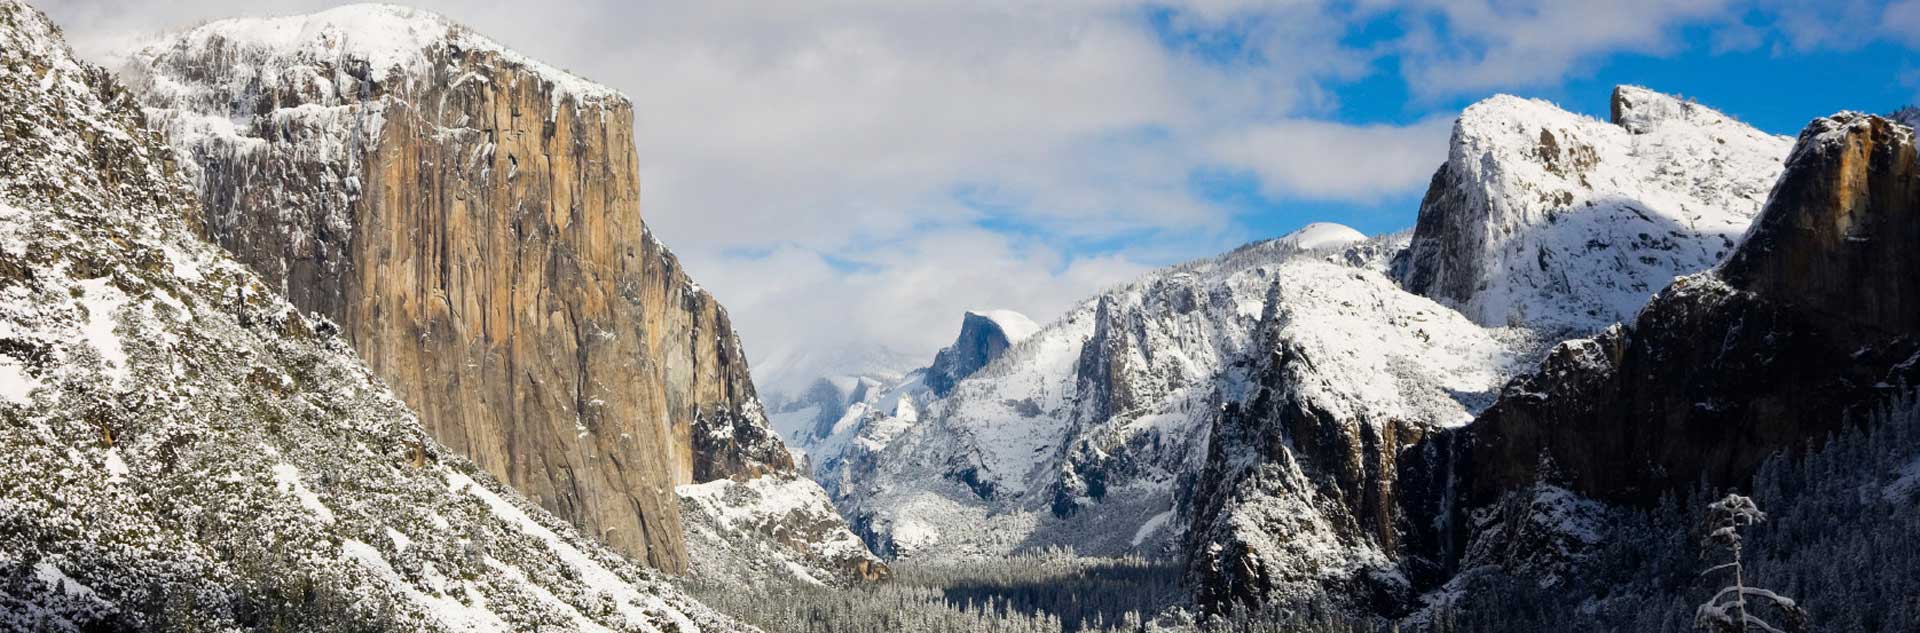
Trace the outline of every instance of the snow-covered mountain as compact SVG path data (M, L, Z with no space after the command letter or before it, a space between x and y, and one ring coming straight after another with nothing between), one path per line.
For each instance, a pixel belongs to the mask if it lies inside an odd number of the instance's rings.
M125 71L150 115L182 156L207 208L206 233L288 295L296 306L328 317L439 439L546 507L626 553L671 571L687 567L682 510L706 511L713 505L677 499L676 486L773 475L790 481L794 462L767 423L726 311L648 231L641 217L632 104L617 92L526 57L439 15L392 5L349 5L309 15L220 20L159 39L133 54ZM790 540L801 560L827 555ZM812 524L812 506L792 520Z
M251 270L194 232L201 205L161 137L146 128L134 99L105 71L77 62L45 16L15 0L0 2L0 298L0 534L0 629L37 631L241 629L491 631L548 629L646 631L747 630L689 600L647 570L581 534L436 441L325 319L306 316Z
M1431 529L1411 529L1400 489L1411 489L1435 505L1450 499L1440 441L1493 404L1502 385L1567 333L1588 333L1634 313L1675 275L1705 270L1729 252L1759 208L1790 144L1700 106L1642 89L1622 86L1614 95L1615 121L1598 121L1534 101L1498 96L1469 108L1458 121L1451 152L1424 204L1415 232L1369 239L1338 225L1316 225L1215 258L1164 269L1087 301L952 386L950 394L910 400L866 398L860 425L817 424L812 429L855 432L832 468L815 470L874 549L900 557L971 558L1056 544L1091 553L1145 552L1185 556L1203 604L1337 595L1405 605L1444 565L1424 557L1437 537ZM850 383L832 395L898 394L890 385Z
M1351 243L1353 230L1319 224L1294 235L1248 246L1225 256L1166 269L1090 300L1017 343L941 397L922 398L902 413L896 400L883 399L870 408L856 452L822 473L848 513L877 547L901 556L976 557L1047 545L1071 545L1084 552L1162 551L1185 523L1178 492L1191 485L1204 463L1208 428L1226 391L1244 380L1245 365L1237 363L1252 346L1272 288L1287 266L1354 272L1348 261L1384 266L1378 242ZM1376 270L1373 279L1384 290L1395 286ZM909 383L886 394L914 389ZM970 339L964 331L956 348Z
M1458 489L1458 503L1430 525L1457 524L1461 529L1432 541L1462 558L1450 568L1483 570L1457 579L1449 589L1469 588L1491 568L1547 584L1585 557L1605 557L1611 508L1652 508L1664 496L1684 496L1693 490L1745 489L1761 463L1789 459L1857 425L1864 415L1905 400L1920 377L1920 240L1920 161L1911 129L1881 117L1845 112L1815 120L1802 132L1764 209L1733 253L1717 268L1674 280L1628 323L1557 346L1538 367L1506 386L1495 405L1449 443L1458 453L1444 471ZM1824 498L1842 513L1869 505L1862 490L1808 491L1809 502ZM1873 566L1835 561L1833 570ZM1860 476L1871 480L1886 473L1865 470Z
M1887 118L1905 125L1911 128L1920 127L1920 107L1916 107L1912 105L1907 105L1886 116Z
M1729 253L1760 208L1778 175L1792 139L1766 134L1704 106L1637 87L1621 86L1613 92L1611 123L1569 113L1544 101L1498 96L1469 107L1456 122L1449 155L1422 202L1415 235L1398 275L1409 290L1446 302L1481 324L1555 328L1579 335L1629 318L1673 277L1705 269Z

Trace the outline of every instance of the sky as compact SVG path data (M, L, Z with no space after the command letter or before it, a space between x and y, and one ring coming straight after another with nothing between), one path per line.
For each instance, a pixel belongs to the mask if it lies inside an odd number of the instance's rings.
M1444 158L1452 117L1465 106L1499 92L1539 98L1604 119L1612 86L1627 82L1694 98L1769 132L1792 135L1814 117L1846 109L1885 112L1920 99L1920 1L1647 0L1170 1L838 0L750 2L420 0L408 4L440 12L523 53L620 90L635 102L644 219L729 310L751 358L776 383L871 363L917 366L954 338L965 309L1014 308L1044 324L1104 288L1160 266L1208 256L1315 221L1340 222L1374 235L1411 227L1426 183ZM221 17L298 14L338 4L319 0L32 0L62 25L79 53L107 65L146 38Z

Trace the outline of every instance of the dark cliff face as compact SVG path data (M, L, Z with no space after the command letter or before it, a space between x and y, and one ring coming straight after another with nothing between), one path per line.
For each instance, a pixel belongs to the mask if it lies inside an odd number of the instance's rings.
M1839 428L1851 410L1871 404L1920 377L1913 360L1920 347L1920 255L1920 201L1912 133L1879 117L1847 114L1817 120L1804 131L1771 200L1742 245L1719 270L1681 279L1654 299L1633 324L1558 346L1537 370L1510 383L1498 403L1467 428L1468 456L1462 469L1466 507L1485 507L1542 482L1597 499L1645 506L1667 492L1703 483L1711 487L1741 487L1759 462L1778 451L1795 451Z
M1486 205L1474 199L1460 174L1455 173L1451 159L1436 171L1421 202L1414 231L1415 238L1395 263L1402 284L1411 292L1456 303L1465 302L1473 296L1484 267L1479 258L1485 237L1481 229L1486 223Z
M1372 421L1345 419L1301 396L1290 386L1313 378L1313 361L1292 345L1277 341L1252 377L1259 394L1245 403L1228 403L1212 428L1206 467L1197 479L1190 499L1193 522L1188 536L1189 570L1197 602L1210 611L1225 611L1236 605L1253 607L1272 602L1303 602L1325 595L1347 608L1378 613L1395 613L1410 600L1409 586L1389 576L1296 565L1278 560L1273 546L1259 541L1330 538L1343 550L1393 552L1399 547L1402 513L1396 506L1398 462L1431 428L1398 420ZM1244 509L1262 503L1260 497L1296 499L1305 507L1263 512ZM1256 529L1232 523L1236 520L1258 520Z
M986 316L970 312L965 315L960 333L954 344L940 351L928 369L925 379L926 385L938 396L948 395L958 382L984 367L1012 345L1005 331L995 322Z
M436 17L388 8L411 28L439 31L415 64L373 69L346 52L333 59L288 54L205 27L138 55L134 74L146 78L146 104L199 166L209 236L287 292L296 306L332 318L369 364L400 393L435 437L590 534L666 570L684 568L675 484L793 469L790 457L767 427L725 309L689 279L674 256L648 233L641 219L631 105L624 98L498 49L472 45L478 37ZM249 122L233 134L198 134L200 121L230 117Z

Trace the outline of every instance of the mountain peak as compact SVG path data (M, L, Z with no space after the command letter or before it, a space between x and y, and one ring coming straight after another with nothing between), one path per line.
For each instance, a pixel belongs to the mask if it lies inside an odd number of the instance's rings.
M1003 335L1008 339L1009 343L1017 343L1029 337L1041 328L1038 324L1025 315L1017 311L1002 309L992 309L990 310L967 310L966 315L970 318L976 317L985 319L1000 329Z
M1368 240L1367 236L1359 231L1341 224L1329 222L1313 222L1280 238L1282 242L1287 242L1298 248L1307 250L1343 246Z
M1668 122L1678 122L1685 125L1704 126L1739 123L1723 113L1683 97L1671 95L1634 85L1621 85L1614 88L1610 106L1610 121L1634 134L1645 134Z
M989 364L1008 348L1038 331L1039 326L1022 314L1009 310L971 310L965 313L960 334L952 345L940 351L927 371L926 384L938 397L950 393L958 382Z
M1453 304L1479 323L1588 331L1629 318L1674 276L1703 270L1720 261L1759 210L1778 173L1790 139L1761 132L1707 108L1642 88L1624 86L1613 91L1616 125L1566 111L1546 101L1499 95L1469 106L1456 123L1448 157L1423 199L1412 243L1397 272L1407 289Z
M170 53L192 57L199 51L221 50L263 75L319 73L329 69L342 69L359 79L379 83L395 77L408 78L427 76L421 70L435 63L440 51L454 57L469 51L485 51L498 55L503 61L526 68L554 85L555 91L583 101L625 101L619 92L520 54L437 13L393 4L366 3L347 5L308 14L268 17L231 18L210 22L158 42L137 53L135 59L164 57Z

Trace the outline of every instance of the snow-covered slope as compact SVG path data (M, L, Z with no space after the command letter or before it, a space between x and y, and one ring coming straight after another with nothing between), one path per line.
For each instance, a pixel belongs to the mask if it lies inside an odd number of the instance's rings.
M1611 123L1569 113L1545 101L1498 96L1470 106L1456 122L1450 152L1422 203L1414 240L1398 275L1409 289L1454 305L1477 322L1489 325L1515 324L1585 333L1629 318L1675 276L1704 270L1728 254L1758 211L1779 173L1792 139L1763 133L1709 108L1638 87L1621 86L1613 94Z
M880 450L841 465L833 483L845 511L876 547L898 556L966 558L1051 545L1070 545L1085 553L1164 552L1178 541L1190 518L1189 494L1206 466L1209 436L1223 405L1248 397L1248 375L1263 354L1263 322L1324 359L1325 381L1314 395L1347 418L1409 418L1440 426L1464 422L1503 375L1525 338L1481 327L1435 303L1403 291L1384 274L1381 254L1405 238L1355 241L1352 229L1322 223L1282 238L1249 245L1229 254L1162 270L1091 299L1017 344L941 398L921 403L913 421L870 415L868 427L888 430Z
M804 477L789 474L765 476L745 481L724 480L680 486L677 491L683 505L692 574L703 579L744 586L781 578L812 584L846 585L862 581L858 565L879 563L859 537L852 533L820 486Z
M1319 224L1215 258L1165 269L1087 301L952 387L948 396L917 402L910 421L867 414L888 437L872 452L842 464L828 487L875 550L898 556L967 558L1056 544L1094 553L1183 551L1204 602L1310 598L1328 589L1392 601L1409 600L1416 584L1402 559L1403 538L1429 538L1433 530L1410 530L1398 502L1403 486L1437 499L1450 496L1441 481L1402 481L1402 471L1439 472L1446 457L1423 440L1469 421L1492 403L1499 387L1568 331L1589 331L1634 313L1674 276L1711 267L1740 237L1772 183L1788 144L1705 108L1626 86L1615 95L1616 125L1572 115L1543 102L1498 96L1469 108L1458 125L1450 158L1430 191L1413 235L1366 239L1344 226Z
M140 110L106 72L77 63L43 15L13 0L0 0L0 298L0 498L0 590L0 628L15 630L141 630L234 629L510 631L534 629L656 631L733 630L733 625L496 482L428 437L415 418L334 333L332 323L302 315L249 270L194 234L185 221L198 208L193 189L174 172L169 149L142 126Z

